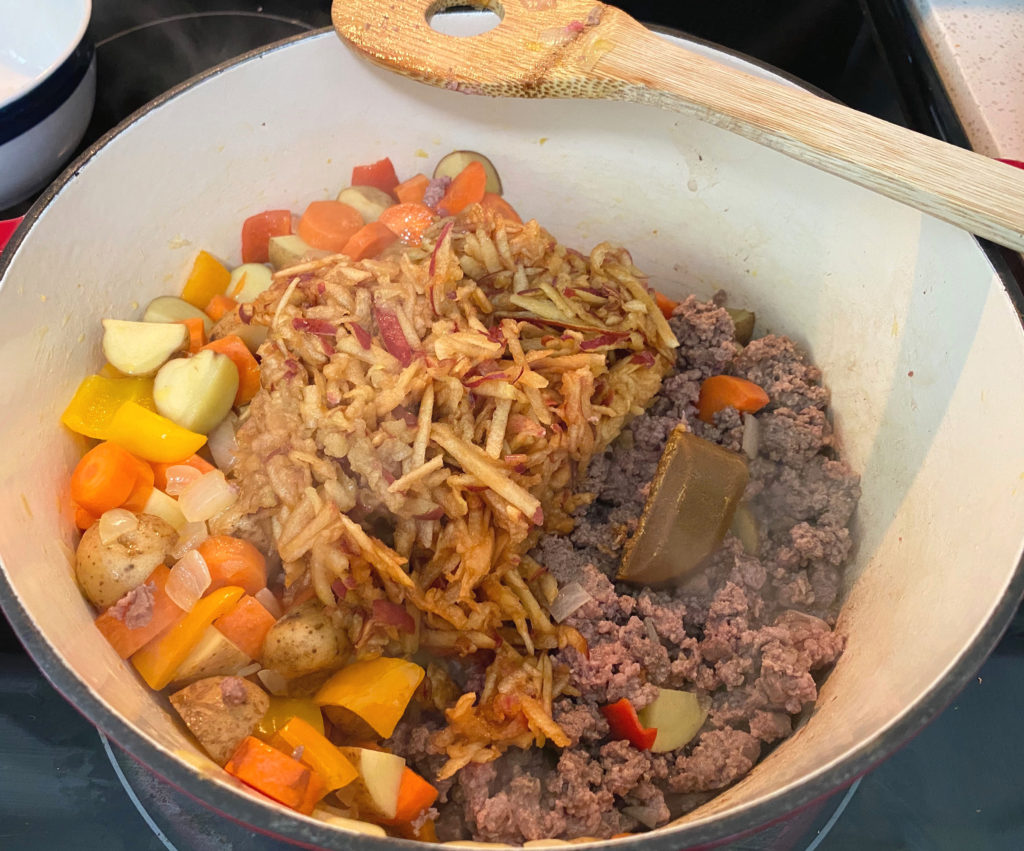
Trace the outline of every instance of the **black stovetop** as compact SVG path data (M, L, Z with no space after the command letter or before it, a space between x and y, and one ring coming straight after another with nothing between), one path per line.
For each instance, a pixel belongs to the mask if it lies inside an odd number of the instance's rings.
M1016 777L1024 762L1024 730L1020 721L1024 695L1024 619L1020 615L977 677L931 726L856 785L772 829L729 846L734 849L816 849L826 851L1024 848L1024 785ZM148 851L163 849L273 849L281 846L225 822L163 784L105 740L54 691L23 652L4 621L0 622L0 849L90 849ZM800 78L859 109L963 145L965 139L900 0L722 0L697 4L622 0L617 4L644 21L674 28L749 55ZM97 47L97 103L80 151L151 98L208 67L265 44L330 24L329 0L246 2L239 0L94 0L91 33ZM0 213L0 220L25 212L30 202Z

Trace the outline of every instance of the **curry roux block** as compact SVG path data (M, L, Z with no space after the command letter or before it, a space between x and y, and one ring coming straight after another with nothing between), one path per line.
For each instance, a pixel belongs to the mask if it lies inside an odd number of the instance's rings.
M648 497L636 530L626 544L618 576L619 580L640 584L655 584L685 577L720 545L731 524L748 480L746 458L692 434L681 423L671 433L650 486Z

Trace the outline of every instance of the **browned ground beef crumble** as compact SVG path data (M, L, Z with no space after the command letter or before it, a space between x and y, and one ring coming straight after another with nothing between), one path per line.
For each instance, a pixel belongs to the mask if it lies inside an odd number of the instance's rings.
M650 408L606 454L594 459L581 489L596 495L569 536L546 536L532 554L562 585L577 581L594 597L567 619L589 643L589 659L571 647L560 652L581 695L556 701L554 718L573 740L573 748L511 751L492 763L471 764L440 786L438 837L514 843L547 837L606 836L664 823L696 807L747 773L771 744L792 734L794 719L816 700L818 678L841 654L844 638L833 632L842 567L852 548L848 524L859 495L859 477L837 458L820 374L786 337L765 336L738 350L730 317L719 305L690 298L680 305L670 323L681 343L675 370ZM740 452L744 421L730 408L709 425L696 418L696 400L702 379L723 372L747 378L767 390L771 403L757 414L760 452L751 462L747 498L760 527L760 550L753 557L732 534L693 578L671 590L638 589L613 582L624 542L637 524L650 481L671 429L682 420L698 435ZM703 730L688 746L674 753L654 754L608 738L608 726L598 707L626 696L639 709L654 699L658 686L692 690L710 699L711 711ZM419 771L431 777L446 758L430 751L429 735L443 725L441 717L411 713L396 731L391 744ZM467 691L478 674L468 673Z

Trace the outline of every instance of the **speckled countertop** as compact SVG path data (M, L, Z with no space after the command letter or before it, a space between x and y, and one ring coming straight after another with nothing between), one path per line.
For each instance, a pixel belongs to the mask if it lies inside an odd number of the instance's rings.
M1024 0L905 0L973 148L989 156L1024 160L1024 17Z

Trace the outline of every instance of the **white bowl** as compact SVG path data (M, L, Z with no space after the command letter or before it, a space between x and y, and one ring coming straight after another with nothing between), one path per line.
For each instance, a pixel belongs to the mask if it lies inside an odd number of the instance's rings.
M152 693L92 626L94 613L77 588L69 561L76 538L67 495L69 473L83 446L59 426L60 413L83 376L101 366L100 319L132 316L154 296L174 291L196 250L204 247L236 262L240 221L260 209L300 209L311 199L330 197L347 182L352 164L390 155L404 175L456 147L492 154L514 207L543 221L562 242L585 249L607 238L623 242L657 287L673 297L725 288L738 303L756 306L760 330L788 333L809 349L832 389L835 419L847 459L862 475L863 494L857 514L858 550L848 572L839 627L849 642L806 725L772 752L742 781L671 826L610 844L639 851L674 851L750 831L853 780L925 725L967 683L1010 620L1024 588L1020 559L1024 542L1024 332L1011 293L976 240L963 231L697 120L644 106L586 101L517 101L477 98L421 86L361 62L328 32L261 51L176 90L141 112L67 171L36 205L0 261L0 408L0 603L31 654L70 701L132 754L184 791L256 829L306 846L392 850L405 844L324 825L250 793L203 754L162 698Z
M11 206L29 197L48 183L69 157L83 136L92 112L95 96L95 56L93 47L86 36L92 5L91 0L0 0L0 209Z

